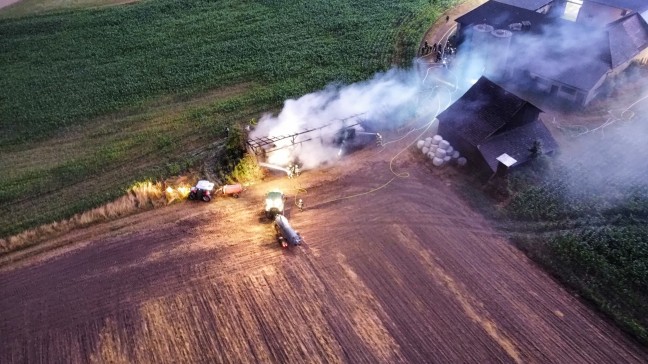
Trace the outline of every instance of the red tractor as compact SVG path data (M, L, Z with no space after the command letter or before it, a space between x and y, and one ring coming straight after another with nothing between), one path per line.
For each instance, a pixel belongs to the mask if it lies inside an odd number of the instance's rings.
M205 202L211 201L213 188L214 188L214 183L204 180L200 180L195 186L191 188L188 198L191 200L195 200L199 199Z

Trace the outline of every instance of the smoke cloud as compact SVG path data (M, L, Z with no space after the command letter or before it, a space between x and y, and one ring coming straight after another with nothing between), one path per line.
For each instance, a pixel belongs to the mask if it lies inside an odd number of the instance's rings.
M505 40L486 35L474 41L470 32L459 48L453 67L463 81L469 82L477 80L482 74L494 81L504 83L509 87L518 88L524 90L537 83L531 80L530 75L535 74L547 79L558 80L568 84L577 84L583 86L594 86L594 81L589 81L586 72L603 76L609 67L611 59L608 35L604 27L594 27L575 23L561 19L555 19L550 24L532 24L533 31L513 30L508 47L497 45L498 41L505 42ZM502 68L493 67L496 62L501 62ZM500 27L508 30L508 25Z
M251 134L251 138L268 136L277 137L290 135L313 129L317 130L296 136L294 146L292 138L281 140L276 143L277 151L268 156L268 162L283 165L295 158L299 159L304 168L314 168L321 164L334 161L338 158L339 148L332 141L337 131L344 127L359 124L354 126L358 131L377 132L395 129L422 117L433 118L431 96L426 90L426 86L421 77L420 71L413 67L409 69L392 69L386 72L376 74L369 80L348 85L333 84L320 91L308 94L299 98L285 101L282 111L277 115L266 114L261 118L257 127Z
M599 67L606 67L611 61L608 33L603 27L595 28L561 19L555 19L552 24L533 23L528 31L514 30L508 50L503 54L489 44L475 44L470 42L470 36L459 46L447 69L438 64L431 72L427 63L419 63L408 69L394 69L374 75L370 80L349 85L332 84L320 91L286 101L282 111L278 115L265 114L250 137L290 135L312 129L317 131L297 136L295 140L287 139L277 142L275 148L280 148L268 158L270 162L284 165L297 157L305 168L314 168L321 164L337 160L339 148L330 141L340 128L359 123L356 127L372 133L396 129L413 122L429 122L484 74L513 92L527 89L534 82L526 70L550 79L563 80L567 77L578 78ZM584 186L593 191L601 191L611 186L634 186L644 180L636 176L648 174L647 159L642 157L648 151L642 138L648 131L648 112L640 112L637 105L631 109L632 118L619 114L648 90L648 77L627 77L628 71L613 81L617 90L625 90L631 80L634 86L631 92L614 100L607 100L602 112L612 111L586 127L591 130L610 119L614 125L576 137L555 134L560 132L547 123L557 138L568 140L561 142L564 151L558 161L566 170L576 189ZM528 100L550 113L558 113L560 118L568 117L569 113L551 112L553 105L545 102L549 97L536 92L528 94L517 92L523 97L534 96ZM502 55L506 56L504 72L499 72L491 66ZM576 123L566 119L559 122L567 125ZM496 27L508 29L508 25ZM546 122L549 116L542 116Z
M643 89L637 93L632 92L632 87L610 101L616 101L618 107L607 110L607 113L602 113L600 118L592 120L588 123L574 120L559 120L563 127L579 123L579 128L572 127L571 137L563 145L563 151L557 161L560 171L568 182L566 186L570 195L581 195L587 197L605 198L611 202L638 188L645 190L648 186L648 159L644 156L648 155L648 145L644 139L648 132L648 88L643 80Z

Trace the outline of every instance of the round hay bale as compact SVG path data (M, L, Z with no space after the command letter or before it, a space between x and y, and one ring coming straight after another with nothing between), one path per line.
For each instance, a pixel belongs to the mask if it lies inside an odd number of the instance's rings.
M443 159L441 158L435 157L432 161L433 165L439 167L443 165L444 163Z
M431 143L435 145L438 145L443 139L440 135L436 135L432 137L432 141Z
M436 152L436 151L438 148L438 146L436 145L430 145L429 148L430 151L435 152Z
M447 156L443 158L444 162L446 162L446 163L450 161L452 159L451 156Z
M430 141L432 141L432 137L427 137L423 139L426 141L432 142Z
M417 148L420 149L424 146L425 141L423 140L419 140L417 143Z
M426 139L424 143L425 148L426 147L429 147L431 145L431 141Z
M424 154L428 154L429 150L429 148L425 146L422 148L422 153Z
M454 152L454 148L450 145L447 149L446 147L446 152L448 155L452 155Z
M427 155L427 156L429 159L433 159L435 158L435 154L433 152L429 152Z
M440 158L444 158L446 155L446 151L443 149L440 148L435 151L435 153L436 157Z
M460 166L465 166L467 162L467 159L465 157L461 157L457 159L457 164Z
M439 143L439 148L444 149L448 149L449 146L450 148L450 143L446 140L441 140Z
M452 156L453 159L456 159L460 157L460 153L458 151L454 151L453 155Z

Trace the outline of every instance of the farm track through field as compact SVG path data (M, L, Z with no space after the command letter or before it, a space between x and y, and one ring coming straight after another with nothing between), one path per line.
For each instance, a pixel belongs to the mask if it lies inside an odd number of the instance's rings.
M122 362L126 363L177 362L503 362L638 363L648 361L648 353L565 291L512 246L458 196L448 180L428 171L407 151L393 163L396 172L409 171L409 178L399 178L375 192L318 206L318 201L328 201L373 189L393 177L388 160L411 141L403 140L376 154L376 149L358 152L333 166L305 173L295 180L273 178L249 189L240 199L218 198L209 204L188 202L71 232L57 241L74 241L65 247L0 268L0 362ZM263 219L260 208L264 192L270 188L283 188L291 200L297 192L307 203L303 213L289 206L290 223L304 235L306 245L283 251L274 240L271 224Z

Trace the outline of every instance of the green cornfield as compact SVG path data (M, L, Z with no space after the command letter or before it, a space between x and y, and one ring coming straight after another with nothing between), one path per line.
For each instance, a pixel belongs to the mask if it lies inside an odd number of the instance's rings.
M0 16L0 222L0 237L5 237L38 225L62 219L115 198L135 181L180 173L201 158L196 152L225 137L224 129L277 110L284 100L317 90L331 83L349 83L365 79L392 66L409 66L425 31L454 0L432 1L415 0L393 1L382 0L272 1L145 0L140 2L98 8L76 9L65 8L42 13Z

